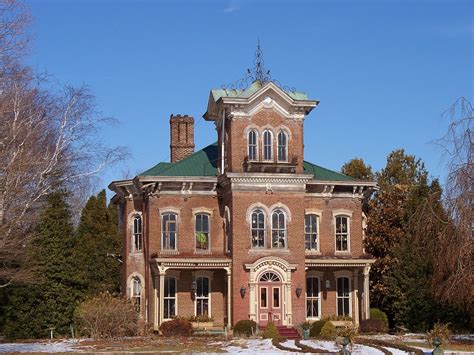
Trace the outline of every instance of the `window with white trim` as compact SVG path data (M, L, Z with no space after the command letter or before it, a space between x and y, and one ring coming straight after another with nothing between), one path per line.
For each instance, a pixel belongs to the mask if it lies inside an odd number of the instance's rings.
M177 250L177 245L176 241L177 237L177 215L174 213L162 213L162 250Z
M261 209L257 209L252 212L251 217L251 228L252 248L265 248L265 235L266 230L265 215Z
M277 151L278 161L287 161L288 157L287 156L288 147L287 146L288 141L286 133L284 131L280 131L278 134L277 141Z
M142 286L141 281L139 277L137 276L132 277L131 294L132 302L134 303L136 311L139 313L141 312L141 306Z
M257 157L258 151L258 143L257 145L258 134L255 130L251 130L248 134L248 160L253 161L259 160L258 159L258 155Z
M210 246L209 219L209 214L201 213L195 214L195 247L197 251L203 251L210 250Z
M287 232L286 231L286 219L285 214L282 210L278 209L272 213L272 248L285 248L287 244L286 237Z
M319 312L320 306L320 279L317 277L306 277L306 318L319 318L320 316Z
M164 284L164 319L170 319L176 316L176 277L165 277Z
M319 251L319 216L315 214L305 214L305 250Z
M336 247L336 251L349 251L349 217L345 216L335 216L335 223L336 227L335 229Z
M196 280L196 287L197 285L195 301L196 305L196 316L210 316L210 281L208 277L198 277Z
M348 277L338 277L337 280L337 312L338 316L350 316L350 281Z
M141 216L136 215L133 219L133 228L132 239L131 252L141 252L142 250L142 220Z
M272 145L273 141L272 132L268 130L267 130L263 132L263 160L268 161L272 161L273 159L273 149Z

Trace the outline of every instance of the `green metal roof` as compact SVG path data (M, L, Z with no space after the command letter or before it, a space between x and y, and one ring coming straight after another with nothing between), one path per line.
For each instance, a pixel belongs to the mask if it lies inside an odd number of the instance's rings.
M354 181L357 180L353 178L344 174L327 169L314 164L304 160L304 172L306 173L313 174L315 180L332 181Z
M217 176L218 152L217 142L212 144L177 162L173 163L162 162L147 170L140 174L140 176L191 176L212 177ZM319 166L306 161L304 161L304 173L313 175L315 180L330 181L354 181L355 179L351 177Z
M211 92L215 101L222 97L247 98L248 98L264 86L261 82L257 80L252 83L248 88L244 89L212 89ZM293 91L288 91L284 90L290 97L296 100L308 100L306 93L299 92Z
M218 151L217 142L216 142L175 163L161 163L150 169L140 174L142 176L200 176L204 177L217 176L217 167Z

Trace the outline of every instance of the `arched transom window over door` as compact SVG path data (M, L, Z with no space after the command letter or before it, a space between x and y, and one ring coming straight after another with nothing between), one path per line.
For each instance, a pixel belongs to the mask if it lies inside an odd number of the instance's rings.
M273 272L266 272L261 275L260 280L262 282L280 282L281 280L279 276Z

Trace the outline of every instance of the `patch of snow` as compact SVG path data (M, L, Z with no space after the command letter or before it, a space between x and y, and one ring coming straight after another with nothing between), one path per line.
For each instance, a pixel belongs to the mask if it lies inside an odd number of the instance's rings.
M394 355L404 355L408 354L407 352L394 348L389 347L385 347L383 348L389 351Z
M249 354L262 353L277 353L282 351L272 345L272 341L269 339L240 339L231 342L228 346L222 348L229 353Z
M365 354L370 355L381 355L385 354L381 351L372 347L366 346L367 345L354 344L352 347L351 354L357 355L361 355Z
M474 334L460 334L456 335L453 335L452 338L456 340L467 341L473 341L474 343Z
M335 342L328 341L314 340L302 340L301 343L302 344L318 349L323 350L325 350L329 352L336 352L340 351L341 348L335 344Z
M286 341L281 343L282 346L293 349L300 350L302 350L297 346L296 345L294 340L288 340Z
M71 340L64 340L62 341L45 342L23 343L0 343L0 352L9 352L7 353L16 352L45 352L49 353L62 352L72 352L76 351L73 347L79 345Z

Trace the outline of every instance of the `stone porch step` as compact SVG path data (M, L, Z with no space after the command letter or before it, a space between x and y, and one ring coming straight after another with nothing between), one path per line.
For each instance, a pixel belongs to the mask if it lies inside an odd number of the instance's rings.
M277 329L280 335L285 338L288 339L301 339L301 338L298 332L294 327L286 326L277 326Z

